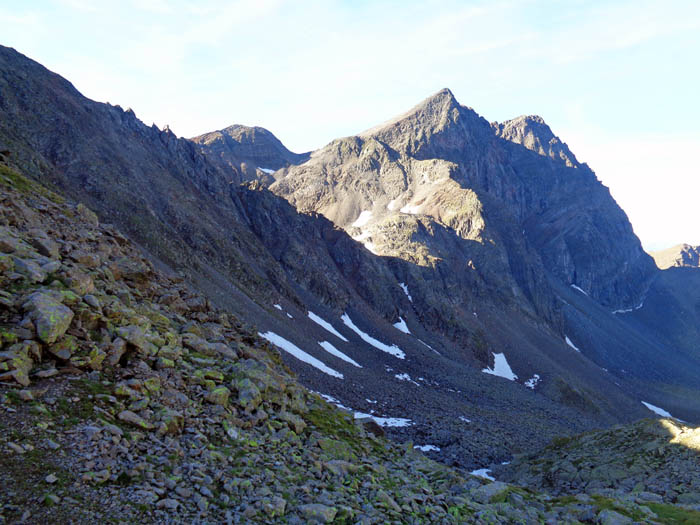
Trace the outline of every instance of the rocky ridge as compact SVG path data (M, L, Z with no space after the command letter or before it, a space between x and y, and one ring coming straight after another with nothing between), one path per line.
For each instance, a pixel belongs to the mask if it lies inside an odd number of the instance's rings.
M673 267L689 267L696 268L700 267L700 246L694 246L687 244L680 244L664 250L650 253L660 269L665 269Z
M269 131L259 126L252 127L240 125L233 125L223 129L207 133L190 139L199 146L208 159L216 163L224 170L231 170L239 175L239 182L258 179L272 181L271 175L274 171L290 165L303 163L308 159L309 153L296 154L290 151Z
M0 522L139 522L381 523L500 523L550 521L619 523L631 520L649 523L664 522L663 515L680 514L691 520L699 515L689 507L655 503L653 499L615 494L558 498L499 482L488 482L429 460L407 443L400 445L385 440L376 424L356 420L301 387L280 361L279 354L234 316L216 309L177 277L168 277L155 270L128 239L81 204L74 204L0 165L0 327L0 429L0 486Z

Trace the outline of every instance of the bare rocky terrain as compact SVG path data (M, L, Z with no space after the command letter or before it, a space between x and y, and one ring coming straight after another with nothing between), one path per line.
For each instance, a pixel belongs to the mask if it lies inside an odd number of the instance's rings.
M675 437L694 432L671 419L593 432L659 413L700 422L700 274L692 264L660 270L643 250L625 215L585 163L581 163L539 116L490 124L443 89L396 119L308 154L291 154L269 130L236 125L189 140L140 122L132 111L86 99L67 81L11 49L0 47L0 162L2 166L2 343L0 369L2 444L9 460L0 472L3 485L17 487L2 493L4 520L45 522L53 512L59 521L246 522L602 522L694 520L697 450ZM636 484L619 482L615 462L629 452ZM484 467L520 486L474 479L467 472ZM632 449L636 444L669 453L669 468ZM660 472L651 478L644 461Z
M659 460L641 464L654 470L654 479L641 487L621 483L616 490L579 491L571 498L478 478L428 459L409 442L400 445L387 440L377 422L335 408L300 385L272 346L233 315L218 310L179 279L160 274L116 228L100 223L96 215L82 204L74 204L0 165L0 341L0 455L0 523L163 523L167 522L198 523L485 523L542 522L659 523L669 518L700 519L694 492L679 490L681 480L695 491L696 432L666 420L645 423L650 428L663 424L674 437L666 444L657 430L643 449ZM591 454L589 445L574 448L577 455ZM675 477L679 467L687 474L682 480ZM644 436L634 434L636 447ZM612 464L608 479L618 472Z

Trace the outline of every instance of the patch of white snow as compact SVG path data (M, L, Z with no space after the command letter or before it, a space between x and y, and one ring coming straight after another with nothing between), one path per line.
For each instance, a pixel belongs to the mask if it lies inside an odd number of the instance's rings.
M576 351L580 353L580 349L574 345L574 344L567 335L566 337L565 335L565 340L566 344L572 348Z
M428 444L424 445L414 445L414 447L412 448L419 450L423 452L436 451L440 451L440 447L433 445Z
M506 359L505 355L502 353L493 353L494 357L494 365L493 369L488 368L483 369L482 372L504 378L513 381L517 379L517 375L514 374Z
M463 416L459 416L459 420L470 424L471 420Z
M258 335L267 340L276 346L289 353L296 358L304 362L333 377L343 379L343 374L332 369L319 360L299 348L291 342L272 332L260 333L259 331Z
M386 417L380 417L365 413L361 412L354 412L354 419L365 418L370 418L374 420L379 426L384 427L406 427L411 425L412 421L406 418Z
M420 211L421 205L412 205L408 204L403 207L400 210L401 213L411 214L415 215L420 213Z
M524 386L525 386L534 390L537 385L540 381L541 378L540 378L539 374L534 374L531 378L524 382Z
M394 199L388 203L387 208L388 210L393 211L396 209L396 206L399 199Z
M320 341L318 344L325 350L329 353L340 359L349 363L357 367L362 368L362 366L342 352L333 346L330 342L326 341Z
M490 475L491 469L483 468L482 469L478 469L471 472L469 473L475 476L479 477L493 481L497 481L494 477Z
M357 219L351 224L352 227L356 227L360 228L366 224L372 217L372 211L366 210L361 212Z
M620 314L629 313L638 310L642 308L644 304L644 300L642 300L642 301L638 306L631 308L623 309L619 309L612 312L613 315Z
M663 409L646 402L642 401L641 403L647 408L658 415L663 417L667 417L671 418L673 417L670 413Z
M403 332L410 335L410 331L406 324L405 320L404 320L400 317L398 322L393 324L394 327Z
M343 336L337 331L335 329L332 325L311 311L309 311L308 316L311 320L318 324L325 329L342 340L348 343L348 339Z
M405 354L398 346L394 345L389 346L374 338L359 329L352 321L348 314L345 312L341 318L345 325L359 335L362 340L380 350L388 353L400 359L405 359Z
M260 167L258 169L263 172L267 174L271 174L275 172L277 170L273 169Z
M578 286L574 284L571 284L571 287L580 292L588 296L588 293Z
M401 373L399 374L395 374L395 378L401 381L407 381L412 383L418 386L420 386L418 383L412 380L409 374L405 373Z
M440 352L439 352L423 341L419 339L418 338L418 342L419 342L431 350L438 355L441 355Z
M407 285L404 283L399 283L399 285L403 290L410 302L412 302L412 298L409 292Z
M364 247L373 254L376 255L380 255L376 248L375 244L371 242L366 242L362 244L364 245Z
M281 311L282 310L283 310L282 306L279 304L274 304L273 307Z

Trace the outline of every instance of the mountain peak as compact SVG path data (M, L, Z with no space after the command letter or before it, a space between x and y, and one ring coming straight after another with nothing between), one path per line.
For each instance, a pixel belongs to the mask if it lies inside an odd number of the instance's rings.
M239 173L241 180L251 180L259 177L258 169L267 174L289 165L302 163L308 159L309 153L296 154L290 151L284 145L273 133L263 127L234 124L223 129L203 134L190 140L198 144L203 152L212 160L225 169L232 168Z
M542 117L535 115L522 115L506 122L493 124L497 135L507 140L521 145L541 155L556 159L561 159L570 167L576 167L580 165L574 154L569 150L568 146L555 135Z

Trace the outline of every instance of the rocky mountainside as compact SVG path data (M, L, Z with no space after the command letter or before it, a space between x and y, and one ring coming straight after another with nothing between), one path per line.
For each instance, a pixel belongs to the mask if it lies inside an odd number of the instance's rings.
M658 270L642 251L625 216L587 166L580 163L538 118L528 117L494 126L455 101L450 91L442 91L399 118L357 136L336 140L304 161L281 147L271 134L240 127L229 137L243 148L226 162L223 134L220 153L140 122L130 111L85 99L70 83L13 50L0 47L0 149L6 162L32 178L91 208L104 223L112 223L137 244L145 257L173 281L181 280L206 295L211 305L234 315L282 351L282 358L304 385L336 403L380 422L388 436L399 442L415 441L434 459L470 469L492 465L544 445L553 438L650 415L642 401L658 405L687 420L700 419L700 359L693 316L671 319L674 303L693 313L693 293L680 296L681 282ZM244 179L234 163L244 157L248 165L277 170L272 177L258 169L258 180L237 184Z
M234 316L218 309L180 280L163 275L113 226L100 223L96 215L82 204L76 205L0 164L0 455L0 522L46 523L177 522L294 523L403 523L624 522L659 523L670 517L697 520L700 511L671 501L691 501L675 488L670 492L632 494L622 491L563 498L469 475L426 458L410 443L399 445L386 440L376 422L335 408L301 386L266 340ZM694 446L696 430L682 428L667 445L655 436L658 447ZM678 463L658 463L657 478L674 476Z
M452 345L461 346L484 366L490 366L492 352L468 339L483 331L492 347L503 349L508 359L531 377L551 358L570 366L577 350L600 367L597 372L577 372L592 381L592 374L613 374L617 385L629 383L636 396L655 396L656 403L668 402L687 417L697 417L699 407L693 396L670 387L675 382L697 392L698 355L689 349L698 346L697 332L684 331L685 351L677 357L666 330L650 330L630 321L643 314L639 305L652 305L650 290L664 287L652 259L644 252L626 216L587 165L581 163L539 117L520 117L502 124L489 124L472 110L459 104L449 90L443 90L395 119L356 136L340 139L313 153L308 162L279 171L270 189L302 211L323 214L375 254L410 264L411 272L405 279L413 299L412 308L422 326L448 337ZM538 324L545 340L556 334L560 342L541 340L529 347L527 330L497 338L503 331L502 318L494 324L484 310L488 307L500 312L507 310L524 324ZM658 318L661 325L674 315L669 310ZM565 397L558 388L549 395ZM557 383L549 372L549 387ZM690 297L696 297L700 290L693 288ZM598 388L579 385L589 392Z
M700 267L700 246L692 246L688 244L680 244L664 250L656 252L652 252L652 256L660 269L665 269L673 267L691 267L696 268Z
M297 154L290 151L269 131L260 127L251 127L240 125L233 125L221 130L211 132L192 138L192 141L200 146L201 150L209 159L225 170L231 170L239 175L239 182L257 179L267 179L271 173L286 166L302 163L308 159L309 153Z
M449 90L443 90L394 120L354 137L341 139L312 154L310 162L289 168L270 190L288 199L299 210L320 212L351 233L350 226L360 229L355 236L376 247L377 254L407 258L396 245L380 249L394 237L373 232L399 220L412 222L423 221L452 230L475 252L471 258L477 274L495 266L493 273L512 296L516 287L545 314L549 300L541 291L542 266L565 283L578 286L605 306L620 307L639 301L653 274L653 261L643 251L626 216L586 165L581 165L539 117L520 118L492 127L472 110L459 104ZM404 248L411 253L419 253L423 260L449 259L435 248L419 242L423 247Z

